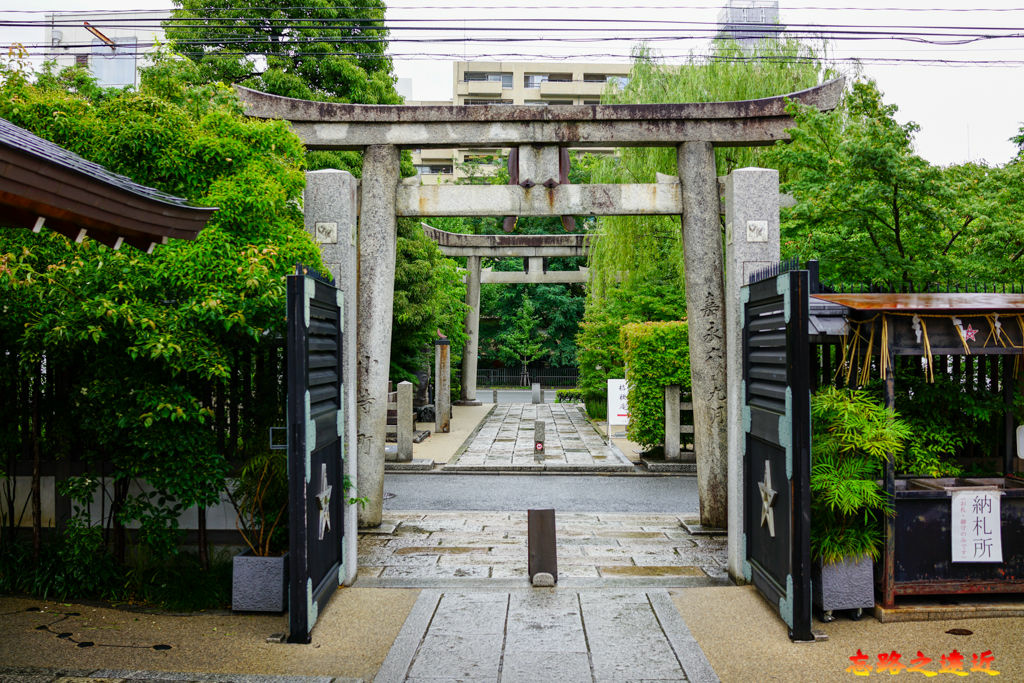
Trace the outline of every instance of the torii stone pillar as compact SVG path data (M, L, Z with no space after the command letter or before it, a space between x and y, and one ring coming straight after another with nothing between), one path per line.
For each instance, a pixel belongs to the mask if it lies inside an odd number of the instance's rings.
M466 295L466 301L468 309L465 320L465 331L467 336L462 361L461 388L459 405L480 405L476 398L479 337L479 326L481 279L481 257L477 255L467 256Z
M393 145L370 145L364 151L359 230L359 272L357 348L358 364L357 408L358 412L358 495L367 499L367 504L359 510L359 526L380 526L382 514L388 379L391 347L394 282L396 259L397 228L395 208L399 175L399 150Z
M692 399L694 418L694 443L700 504L700 523L704 527L727 529L727 466L725 327L723 264L718 188L713 145L707 142L693 141L684 143L677 148L677 163L682 189L682 223L691 369Z

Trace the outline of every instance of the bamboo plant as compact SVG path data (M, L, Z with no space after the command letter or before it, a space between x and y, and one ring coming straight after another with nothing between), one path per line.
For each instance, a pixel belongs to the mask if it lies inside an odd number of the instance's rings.
M912 431L909 425L865 391L824 387L811 398L812 425L811 513L811 551L814 558L829 563L869 556L874 560L879 559L883 540L882 523L884 515L892 514L892 508L880 483L886 461L903 453Z

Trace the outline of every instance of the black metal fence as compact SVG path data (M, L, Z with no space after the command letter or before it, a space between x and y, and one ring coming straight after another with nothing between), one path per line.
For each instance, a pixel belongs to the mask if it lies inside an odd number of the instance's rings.
M574 367L566 368L528 368L525 372L520 368L478 368L477 387L528 387L535 383L539 383L546 388L574 388L578 385L579 374L578 369Z

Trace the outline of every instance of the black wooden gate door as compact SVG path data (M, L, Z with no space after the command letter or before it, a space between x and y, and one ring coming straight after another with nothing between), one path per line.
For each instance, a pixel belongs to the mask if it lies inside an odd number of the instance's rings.
M287 306L289 529L289 642L307 643L320 611L337 587L342 558L343 508L343 439L342 344L343 316L342 293L326 281L311 275L298 274L287 277Z
M743 475L745 560L743 569L746 580L752 582L770 603L777 606L793 640L814 640L811 630L810 499L810 393L808 326L808 271L790 271L743 287L744 313L743 355L744 359L744 436Z

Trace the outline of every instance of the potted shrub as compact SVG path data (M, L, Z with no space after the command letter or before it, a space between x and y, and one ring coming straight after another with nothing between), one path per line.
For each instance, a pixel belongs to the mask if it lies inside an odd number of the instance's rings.
M228 496L236 511L236 526L248 548L233 558L232 587L232 611L283 612L287 607L288 563L288 521L287 517L288 495L287 452L283 450L271 450L252 456L242 469L233 486L228 489ZM342 489L346 504L366 505L366 498L347 496L352 486L349 477L344 474Z
M912 431L907 424L865 391L825 387L812 396L811 551L815 563L813 579L814 600L823 612L825 621L832 621L832 610L854 610L854 617L859 618L863 610L874 606L873 561L880 557L884 539L883 516L891 513L891 506L879 481L888 456L898 457L903 451Z
M287 513L288 495L287 456L285 450L271 450L253 456L245 464L228 493L236 512L236 526L248 548L234 558L232 580L232 610L237 611L282 612L287 608Z

